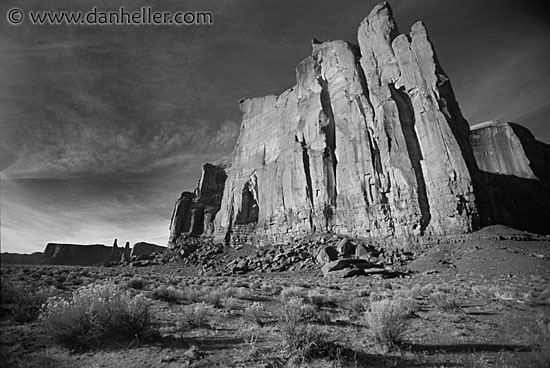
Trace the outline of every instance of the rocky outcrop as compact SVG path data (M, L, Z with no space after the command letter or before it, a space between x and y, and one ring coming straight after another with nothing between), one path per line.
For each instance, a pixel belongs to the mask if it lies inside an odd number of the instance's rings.
M44 253L44 263L54 265L101 265L109 261L112 253L112 248L104 245L98 244L91 245L71 244L47 243Z
M169 247L174 247L178 238L184 235L212 235L214 231L214 226L213 222L216 215L220 208L224 186L227 175L225 171L227 167L226 165L213 165L208 163L203 166L201 178L194 192L183 192L181 196L176 202L171 219L170 230L170 234L168 243Z
M215 219L215 233L217 241L237 239L261 244L265 240L281 242L317 231L327 231L359 237L406 239L424 234L444 235L468 232L477 225L477 212L473 187L477 172L475 161L468 140L469 128L460 111L448 79L439 64L423 24L416 23L409 34L399 34L389 4L382 3L361 23L358 33L359 46L344 41L314 42L312 55L301 62L296 69L296 85L280 94L241 100L243 119L239 138L235 148L232 167L226 182L220 211Z
M168 248L166 247L150 243L143 242L139 242L135 244L134 243L130 256L130 258L143 256L147 256L154 253L161 253L167 250Z
M471 136L471 143L477 163L480 169L480 192L479 201L482 225L503 224L523 230L545 234L550 233L550 169L550 145L537 141L527 129L517 124L495 121L490 121L472 127Z

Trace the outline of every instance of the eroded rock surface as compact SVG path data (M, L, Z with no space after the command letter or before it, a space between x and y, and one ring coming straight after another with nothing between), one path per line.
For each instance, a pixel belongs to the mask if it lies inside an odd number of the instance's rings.
M328 231L359 237L406 239L424 234L444 235L468 232L476 226L477 216L473 184L477 170L468 140L469 128L460 111L447 77L439 65L423 23L416 23L409 34L399 34L389 4L382 3L361 23L358 33L359 46L344 41L314 42L312 55L301 62L296 69L296 85L280 94L242 100L243 121L233 160L232 169L227 179L220 211L215 220L216 240L249 239L261 244L264 240L283 241L315 231Z
M213 235L214 227L213 221L220 208L225 182L227 176L226 171L227 165L213 165L208 163L203 166L201 178L194 192L183 192L180 198L176 201L171 219L170 230L170 234L168 243L169 247L174 247L177 239L183 235Z

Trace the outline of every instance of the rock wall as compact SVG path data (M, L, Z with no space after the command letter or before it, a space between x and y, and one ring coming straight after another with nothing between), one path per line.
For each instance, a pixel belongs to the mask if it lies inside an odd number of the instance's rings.
M537 141L527 129L516 124L496 121L490 121L472 127L471 142L476 160L480 170L480 189L479 202L482 225L503 224L523 230L545 234L550 234L550 170L550 145Z
M174 247L178 238L185 234L192 235L212 235L214 231L213 221L220 208L224 187L227 176L226 171L228 165L214 165L206 163L203 167L201 177L194 192L183 192L180 198L176 201L173 212L170 225L170 234L168 242L169 247Z
M144 242L139 242L135 244L134 245L129 258L152 254L153 253L160 253L165 251L169 248L166 247L150 243Z
M44 264L59 265L101 265L109 261L112 253L112 247L98 244L90 245L70 244L48 243L46 246L44 253Z
M279 241L321 230L361 237L407 239L423 234L442 235L467 232L477 226L477 211L473 189L477 168L468 140L469 128L460 111L448 79L439 65L423 24L416 23L409 34L399 34L389 4L382 3L361 23L358 33L359 46L344 41L314 42L312 55L301 62L296 69L296 85L280 94L242 100L240 104L243 115L240 135L235 148L232 167L226 182L220 211L215 220L215 235L217 240L240 239Z

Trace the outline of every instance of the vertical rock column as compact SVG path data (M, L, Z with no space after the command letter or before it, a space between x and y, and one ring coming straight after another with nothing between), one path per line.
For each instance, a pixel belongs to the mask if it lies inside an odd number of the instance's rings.
M365 72L371 101L375 111L375 124L378 132L387 134L379 134L381 150L389 153L388 162L395 168L406 168L406 161L410 161L417 184L415 188L422 216L421 230L436 235L465 232L472 230L477 212L470 171L477 171L471 150L467 146L468 126L460 113L447 77L439 66L423 23L415 23L409 35L399 35L390 6L385 2L376 7L360 26L358 36L362 55L361 64Z

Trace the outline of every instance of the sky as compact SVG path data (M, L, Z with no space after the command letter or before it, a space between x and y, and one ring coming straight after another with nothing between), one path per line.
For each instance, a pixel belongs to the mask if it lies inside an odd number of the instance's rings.
M26 253L42 251L48 242L106 244L145 241L166 245L173 205L183 190L192 190L197 184L203 163L229 159L239 132L241 113L238 106L239 99L281 92L295 84L295 66L311 53L311 39L356 41L358 25L378 2L367 0L290 0L115 1L20 1L1 0L0 15L0 251ZM449 76L464 115L471 125L494 119L517 122L529 128L539 140L550 144L550 20L547 1L483 0L390 0L400 32L407 33L414 22L424 20L443 68ZM210 11L213 16L213 25L173 26L97 26L9 25L4 14L15 6L24 11L53 10L91 10L94 6L101 10L114 10L121 6L134 11L146 5L162 11Z

